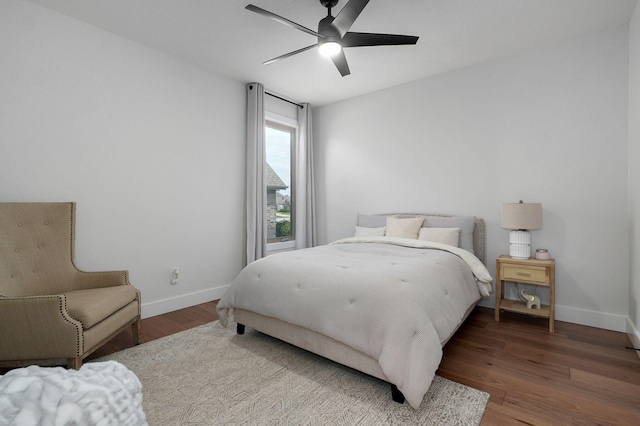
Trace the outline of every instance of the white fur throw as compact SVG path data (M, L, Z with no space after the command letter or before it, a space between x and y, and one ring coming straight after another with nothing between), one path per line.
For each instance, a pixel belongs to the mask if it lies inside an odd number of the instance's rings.
M115 361L84 364L79 370L68 370L62 367L48 368L33 366L12 370L0 378L0 425L20 425L65 426L88 425L104 426L117 425L147 425L145 414L142 407L142 386L137 376L123 365Z

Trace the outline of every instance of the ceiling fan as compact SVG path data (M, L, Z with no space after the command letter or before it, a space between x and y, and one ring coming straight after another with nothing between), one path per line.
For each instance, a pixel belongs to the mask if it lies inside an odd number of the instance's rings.
M264 62L264 64L270 64L276 61L290 57L318 46L320 52L329 56L343 77L350 74L349 68L343 48L354 47L390 45L413 45L417 43L418 37L414 36L370 33L349 32L349 30L364 8L370 0L350 0L334 18L331 14L331 10L337 4L339 0L320 0L321 4L329 10L327 16L319 21L317 32L285 18L251 4L244 8L275 20L283 24L317 37L317 43L274 58Z

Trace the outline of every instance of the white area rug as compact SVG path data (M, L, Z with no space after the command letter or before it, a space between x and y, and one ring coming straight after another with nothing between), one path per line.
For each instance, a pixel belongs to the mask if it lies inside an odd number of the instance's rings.
M388 424L435 425L479 425L490 395L437 376L418 411L405 404L392 402L389 384L249 329L244 335L236 335L235 328L225 329L217 321L101 358L94 361L117 360L136 373L143 385L143 407L150 425L225 425L234 424L257 425L384 425Z

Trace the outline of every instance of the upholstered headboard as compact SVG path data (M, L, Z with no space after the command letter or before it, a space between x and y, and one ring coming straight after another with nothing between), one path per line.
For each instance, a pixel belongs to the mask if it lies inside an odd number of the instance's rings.
M482 218L470 216L462 216L424 213L383 213L374 216L393 216L403 218L420 217L424 217L426 226L446 227L449 226L473 226L472 236L472 240L473 251L476 257L485 263L485 252L484 248L485 244L484 238L485 230L485 224ZM359 222L361 217L366 215L359 215Z

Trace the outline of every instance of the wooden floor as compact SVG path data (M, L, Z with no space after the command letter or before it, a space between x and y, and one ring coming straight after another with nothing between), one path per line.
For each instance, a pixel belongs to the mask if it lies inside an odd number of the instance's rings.
M143 343L173 334L217 320L218 318L216 311L217 300L173 312L144 319L142 321L140 333L140 338ZM87 360L93 359L119 351L133 346L133 336L131 330L127 329L89 356Z
M640 425L640 359L633 350L624 349L631 344L625 334L556 321L556 333L548 334L548 321L521 315L506 313L499 323L494 322L492 309L477 308L445 347L443 360L437 374L457 382L488 392L491 397L481 425ZM216 320L215 301L142 320L142 341L146 342ZM127 330L92 355L90 359L133 346L131 333Z
M499 323L495 322L493 309L478 308L445 347L443 360L437 374L457 382L488 392L491 397L481 425L529 424L534 425L640 425L640 359L635 351L624 348L631 345L627 334L556 321L554 334L548 333L548 320L521 315L506 313Z

